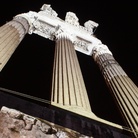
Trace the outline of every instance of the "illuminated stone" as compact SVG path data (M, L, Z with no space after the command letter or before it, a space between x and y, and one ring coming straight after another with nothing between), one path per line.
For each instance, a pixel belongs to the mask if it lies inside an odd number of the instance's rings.
M29 25L26 19L25 19L21 17L17 17L15 18L11 21L7 23L1 27L0 28L0 71L1 71L12 55L16 49L19 44L22 40L27 32L28 32L29 26Z

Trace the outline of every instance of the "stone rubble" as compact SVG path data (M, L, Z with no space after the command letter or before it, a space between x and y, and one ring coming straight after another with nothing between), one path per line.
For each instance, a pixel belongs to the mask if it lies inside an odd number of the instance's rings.
M23 113L14 109L12 109L8 108L4 106L1 108L0 115L0 138L90 138L90 137L82 135L77 132L68 129L54 124L49 122L48 121L39 119Z

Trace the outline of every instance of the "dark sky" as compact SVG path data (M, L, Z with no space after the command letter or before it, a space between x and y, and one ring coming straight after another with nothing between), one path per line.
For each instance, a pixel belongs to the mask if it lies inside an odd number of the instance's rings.
M135 84L138 85L138 60L138 52L137 48L138 44L138 25L137 14L138 12L137 3L130 1L121 2L97 0L96 1L88 0L83 1L81 0L72 0L68 1L62 0L21 0L23 1L15 0L10 1L3 1L0 5L0 24L1 26L8 21L12 20L13 16L30 10L35 11L39 11L40 7L45 3L47 4L51 4L51 6L58 14L60 18L64 19L66 12L70 11L75 12L79 19L81 26L88 20L92 20L100 24L95 33L96 37L100 39L103 43L107 45L112 52L115 58ZM5 67L0 74L0 86L6 88L24 93L47 99L49 100L50 94L52 71L54 51L54 42L41 37L34 34L32 35L27 34L25 38L21 43ZM82 71L85 83L87 89L93 112L98 116L104 119L118 123L123 124L122 120L114 103L112 97L109 92L106 86L103 78L97 66L91 57L78 52L77 53L78 57Z

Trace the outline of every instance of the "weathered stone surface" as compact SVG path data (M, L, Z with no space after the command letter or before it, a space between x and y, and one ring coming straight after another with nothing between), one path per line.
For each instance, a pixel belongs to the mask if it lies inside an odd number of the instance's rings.
M47 121L36 118L28 115L16 110L7 108L8 107L2 107L1 111L0 112L0 138L89 138L91 137L84 136L78 133L68 129L54 124Z

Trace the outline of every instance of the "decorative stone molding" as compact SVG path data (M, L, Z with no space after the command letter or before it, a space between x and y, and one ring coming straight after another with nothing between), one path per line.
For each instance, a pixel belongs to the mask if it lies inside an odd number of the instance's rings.
M98 23L95 22L91 20L90 20L86 22L85 21L84 25L88 32L90 32L92 34L94 32L94 28L97 28L98 27Z
M90 20L84 23L84 26L79 25L79 20L75 13L71 12L67 12L66 15L65 20L63 20L56 16L59 15L52 9L50 5L46 4L44 4L41 9L41 11L37 12L30 11L27 13L20 14L15 17L24 17L28 22L30 26L28 33L30 34L34 33L54 41L55 40L55 36L53 36L57 33L57 29L60 25L60 29L67 33L69 37L70 36L76 50L83 53L87 55L91 55L92 54L92 50L96 43L97 46L98 44L102 42L93 36L94 30L97 26L98 28L98 24L93 21Z
M75 26L79 26L79 20L75 13L71 12L67 12L66 14L65 21L66 22L70 24Z
M47 14L54 17L57 17L58 13L57 15L56 11L55 11L50 7L52 6L48 4L44 4L40 9L41 11L38 13L42 13Z

